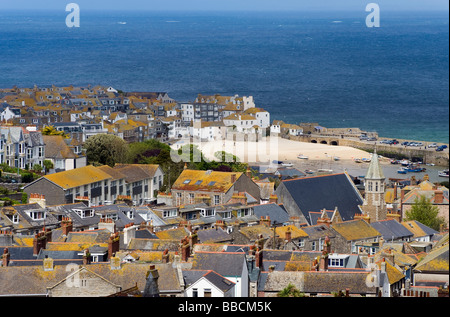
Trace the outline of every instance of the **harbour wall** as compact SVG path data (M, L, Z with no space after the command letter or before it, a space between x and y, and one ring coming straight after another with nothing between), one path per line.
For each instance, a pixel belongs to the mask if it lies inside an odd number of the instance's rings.
M349 138L345 136L328 135L318 134L308 134L310 135L289 136L288 139L303 142L325 144L339 146L348 146L370 152L372 152L376 149L378 154L391 158L402 159L407 159L415 161L421 161L424 163L431 163L440 166L449 167L449 149L439 152L434 149L436 148L414 147L406 147L399 144L395 145L384 144L380 144L379 141L375 142L361 141L353 137ZM432 143L433 142L426 142L410 140L396 139L401 143L406 141L411 142L421 142L425 145ZM388 140L390 138L382 138Z

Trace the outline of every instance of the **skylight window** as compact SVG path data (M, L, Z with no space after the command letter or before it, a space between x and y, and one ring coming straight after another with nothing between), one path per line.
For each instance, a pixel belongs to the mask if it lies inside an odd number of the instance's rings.
M207 185L209 186L213 186L216 182L217 181L212 181Z
M202 180L197 180L199 181L196 181L195 185L200 185L202 182Z
M189 179L188 179L184 181L183 184L188 184L192 181Z

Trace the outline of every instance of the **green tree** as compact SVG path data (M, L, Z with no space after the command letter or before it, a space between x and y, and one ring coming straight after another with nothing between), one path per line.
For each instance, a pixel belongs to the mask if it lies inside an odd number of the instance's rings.
M409 211L406 211L406 218L408 221L415 220L435 230L439 231L441 223L444 223L444 219L438 216L439 210L438 206L433 206L429 199L422 194L419 199L417 197L414 203Z
M68 138L69 136L63 131L59 131L53 126L46 126L46 127L42 129L42 134L45 135L60 135L64 137L64 138Z
M121 138L111 134L99 134L89 138L85 143L84 147L86 150L87 159L90 164L97 165L97 164L104 165L108 165L112 167L117 163L126 163L128 159L128 155L129 151L128 144Z
M42 171L42 166L38 164L34 164L33 166L33 170L39 173L40 172Z
M55 166L54 165L52 162L53 161L48 160L44 160L43 163L45 169L45 173L46 173Z
M289 283L288 286L279 292L277 294L278 297L303 297L305 296L304 293L300 292L293 284Z

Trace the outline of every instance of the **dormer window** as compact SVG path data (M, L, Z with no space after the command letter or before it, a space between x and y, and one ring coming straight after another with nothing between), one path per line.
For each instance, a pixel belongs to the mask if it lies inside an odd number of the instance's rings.
M200 209L200 214L204 217L211 217L215 216L215 209Z
M45 211L41 210L29 210L31 211L27 211L28 216L33 220L44 220L45 218ZM15 214L14 216L16 216Z
M93 209L74 209L74 213L75 212L82 218L86 218L93 217L95 214Z
M252 215L253 213L252 214L252 209L250 208L241 208L243 209L239 209L237 215L239 216L237 217L242 217Z
M134 219L134 214L133 210L129 210L124 212L129 219Z
M163 218L165 218L176 217L177 215L177 210L175 209L171 209L173 210L167 210L163 211L162 216L163 214Z

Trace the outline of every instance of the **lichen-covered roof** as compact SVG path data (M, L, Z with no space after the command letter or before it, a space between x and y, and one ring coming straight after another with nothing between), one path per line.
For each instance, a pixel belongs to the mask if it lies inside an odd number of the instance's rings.
M415 270L422 272L436 272L449 273L449 245L447 244L435 249L430 252L416 265Z
M382 235L369 224L363 220L351 220L353 221L348 221L337 223L333 225L333 229L336 231L348 241L351 241L372 238L380 236Z
M32 294L46 294L47 287L51 287L64 280L71 272L67 270L67 265L55 265L53 271L44 271L42 264L35 266L20 266L0 267L0 295L11 295L15 294L19 295ZM140 291L144 290L146 279L146 275L149 269L149 264L140 264L136 263L130 264L122 264L120 269L112 271L110 263L95 263L85 266L88 270L100 276L111 283L121 286L122 290L137 286ZM158 283L160 292L180 290L179 279L178 281L176 270L171 264L154 264L160 276Z
M275 231L277 235L284 239L285 236L287 231L290 231L291 233L291 237L292 239L303 238L308 237L308 234L303 230L293 225L290 225L286 226L276 227Z
M80 186L97 182L105 180L112 178L110 175L95 167L90 165L79 168L43 176L45 178L64 189L74 188Z
M226 192L232 187L234 183L232 179L233 175L234 175L236 181L244 173L240 172L225 172L209 171L195 170L185 169L180 175L171 188L175 190L198 191L204 191L208 192L212 191L217 192Z

